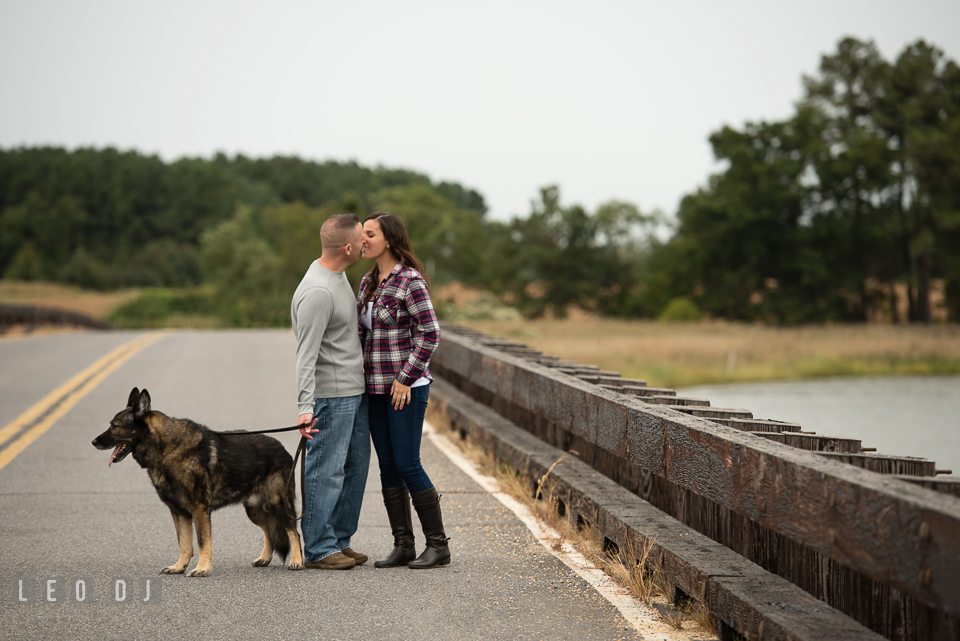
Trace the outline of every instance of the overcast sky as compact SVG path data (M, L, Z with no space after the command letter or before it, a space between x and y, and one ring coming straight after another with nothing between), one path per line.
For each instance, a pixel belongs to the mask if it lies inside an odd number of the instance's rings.
M960 60L960 4L957 0L703 1L624 1L396 2L88 1L0 0L0 147L39 145L116 147L158 154L166 160L224 152L260 156L285 154L415 169L437 180L453 180L482 192L495 218L526 214L541 185L560 184L564 202L593 207L615 198L673 214L681 197L702 185L715 167L707 136L723 125L786 118L801 94L801 75L816 72L822 54L832 52L845 34L875 41L886 58L893 60L905 45L922 37Z

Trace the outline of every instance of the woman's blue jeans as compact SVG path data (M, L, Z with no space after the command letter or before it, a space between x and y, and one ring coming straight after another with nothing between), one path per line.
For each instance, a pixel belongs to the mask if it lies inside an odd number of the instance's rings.
M390 394L368 394L370 433L379 461L382 488L392 488L406 486L411 493L422 492L434 486L423 469L420 459L420 449L423 425L429 394L429 384L411 388L411 402L398 411L393 408Z

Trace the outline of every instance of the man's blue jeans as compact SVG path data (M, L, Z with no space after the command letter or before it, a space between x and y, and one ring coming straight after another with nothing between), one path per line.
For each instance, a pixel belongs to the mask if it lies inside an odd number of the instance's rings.
M306 504L301 523L304 542L304 560L314 562L320 560L350 546L350 539L357 529L370 460L370 441L366 394L339 398L315 398L314 416L317 420L312 440L308 440L304 471L304 493Z

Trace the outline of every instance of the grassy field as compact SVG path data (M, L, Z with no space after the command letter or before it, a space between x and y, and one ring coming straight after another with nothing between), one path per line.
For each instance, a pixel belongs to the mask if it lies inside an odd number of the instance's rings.
M960 373L960 326L939 324L924 327L879 325L812 326L787 328L720 322L686 323L580 318L567 320L505 321L468 321L463 324L492 335L522 342L545 353L619 372L626 377L645 379L652 386L679 387L702 384L834 376Z
M44 306L69 310L109 322L116 327L129 328L158 328L163 327L186 328L220 328L224 323L212 313L182 313L169 309L172 299L176 298L180 290L152 289L143 290L133 289L108 292L93 291L56 283L24 281L0 280L0 303ZM131 301L134 306L119 317L113 313ZM53 331L49 328L41 328L36 331Z
M138 295L136 290L126 290L111 292L98 292L56 283L8 280L0 280L0 303L44 306L69 310L103 320L113 309Z
M654 386L679 387L701 384L833 376L960 373L960 326L940 324L928 326L846 325L781 328L722 322L670 323L577 317L566 320L458 320L463 324L495 336L513 339L550 354L620 372L623 376L644 379ZM96 292L58 284L0 280L0 303L32 304L67 309L102 319L138 295L138 291ZM221 324L215 317L166 315L163 326L186 327L217 327Z

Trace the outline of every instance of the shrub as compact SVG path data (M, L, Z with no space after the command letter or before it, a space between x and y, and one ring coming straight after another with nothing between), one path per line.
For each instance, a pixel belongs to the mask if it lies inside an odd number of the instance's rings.
M168 326L171 318L177 316L204 317L215 316L217 312L211 296L206 290L199 288L180 290L158 288L143 291L139 296L116 309L107 318L108 322L118 327L132 328Z
M699 321L703 315L696 303L685 297L680 297L672 299L658 317L658 320L666 322L684 322Z

